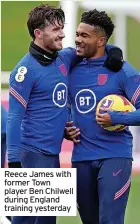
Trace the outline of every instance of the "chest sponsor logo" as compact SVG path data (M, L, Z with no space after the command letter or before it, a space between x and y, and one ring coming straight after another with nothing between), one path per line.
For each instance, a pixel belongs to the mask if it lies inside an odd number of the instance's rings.
M98 74L98 83L99 85L103 85L107 82L108 76L108 74Z
M67 91L68 93L67 88L67 86L63 83L58 83L55 87L53 91L53 96L52 96L54 104L58 106L59 107L64 107L66 105L67 101Z
M75 98L75 102L77 110L81 113L85 114L89 112L94 109L94 108L96 105L96 96L94 92L92 90L88 89L84 89L82 90L81 90L76 94Z

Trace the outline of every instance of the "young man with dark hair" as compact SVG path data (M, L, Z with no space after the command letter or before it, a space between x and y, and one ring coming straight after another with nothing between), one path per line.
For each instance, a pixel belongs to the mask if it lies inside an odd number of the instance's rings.
M74 147L72 158L72 166L77 169L77 199L79 211L83 224L124 224L124 218L129 192L131 180L132 160L132 136L128 128L120 132L110 132L102 128L100 125L107 126L119 124L128 125L140 125L140 74L129 64L125 61L122 68L119 72L115 73L103 66L106 59L105 47L109 38L112 34L114 29L114 25L109 16L104 12L100 12L96 10L82 13L81 21L76 32L76 47L77 55L85 57L82 61L73 68L69 77L69 95L72 107L72 113L74 124L80 131L80 135L76 141L75 137L79 135L75 130ZM118 94L127 98L135 106L136 111L127 113L112 111L105 112L104 114L96 114L96 107L99 101L104 97L111 94ZM69 137L74 134L73 127L67 128Z
M34 41L30 43L29 53L24 56L11 73L10 80L10 88L9 109L7 131L8 139L8 154L10 167L18 167L20 159L23 168L60 168L59 155L63 138L65 125L67 120L67 94L68 76L70 69L79 59L76 55L76 50L72 48L62 49L62 40L65 36L63 30L65 20L64 11L60 8L56 8L45 4L43 4L31 10L27 24L29 32ZM56 217L14 217L12 223L13 224L52 224L56 223ZM110 66L110 57L115 58L109 55L109 59L106 66ZM119 62L121 58L119 54Z

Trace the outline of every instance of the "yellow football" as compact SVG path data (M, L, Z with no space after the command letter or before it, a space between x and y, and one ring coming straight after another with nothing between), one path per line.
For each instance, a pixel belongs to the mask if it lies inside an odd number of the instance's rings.
M96 109L96 113L105 113L99 109L101 108L105 108L117 111L130 112L134 111L133 110L133 105L124 97L120 95L112 94L113 95L109 95L103 98L98 104ZM119 124L117 125L106 127L101 126L103 127L103 128L109 131L118 131L116 132L124 130L127 126L126 126Z

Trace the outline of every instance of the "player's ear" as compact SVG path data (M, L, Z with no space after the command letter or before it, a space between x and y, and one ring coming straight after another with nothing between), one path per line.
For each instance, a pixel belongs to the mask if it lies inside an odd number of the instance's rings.
M106 38L102 36L102 37L99 38L98 43L98 47L100 47L105 46L106 42Z
M35 29L34 32L35 38L42 39L42 31L39 29Z

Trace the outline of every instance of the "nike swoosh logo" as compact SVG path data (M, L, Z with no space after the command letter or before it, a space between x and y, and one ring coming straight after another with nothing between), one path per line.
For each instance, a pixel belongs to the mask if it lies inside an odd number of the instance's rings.
M115 172L113 172L113 176L117 176L122 170L121 168L119 171Z
M44 57L50 60L52 59L50 58L45 55L44 56Z

